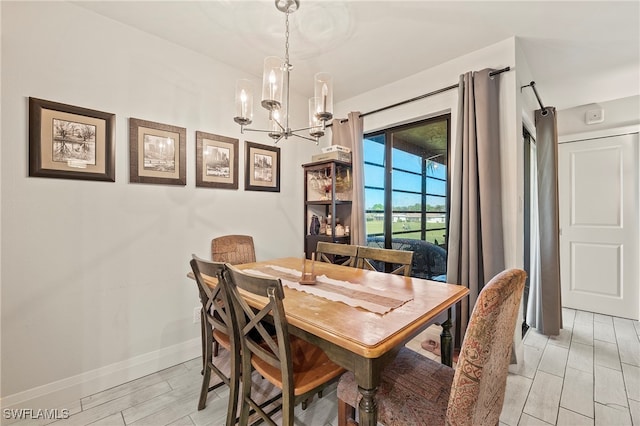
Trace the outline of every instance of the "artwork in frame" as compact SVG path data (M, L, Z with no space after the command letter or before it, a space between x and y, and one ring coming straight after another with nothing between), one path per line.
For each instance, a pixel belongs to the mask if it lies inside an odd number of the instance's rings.
M246 155L245 168L245 190L256 191L263 191L280 192L280 148L245 141L245 151Z
M105 181L115 182L115 114L29 97L29 176L40 177Z
M137 119L129 118L130 157L130 183L144 183L178 185L186 185L186 128Z
M196 132L196 187L204 187L228 189L238 189L238 149L239 143L238 139L197 131Z

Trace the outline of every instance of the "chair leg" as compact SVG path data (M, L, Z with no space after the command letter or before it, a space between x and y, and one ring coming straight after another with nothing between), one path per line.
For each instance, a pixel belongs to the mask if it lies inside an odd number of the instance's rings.
M245 357L241 357L241 369L242 389L242 393L240 396L240 414L238 423L242 426L246 426L248 423L250 412L250 406L251 390L252 386L250 356Z
M218 342L214 340L213 345L213 357L217 357L219 352L219 344Z
M338 426L358 425L355 421L355 408L348 404L344 401L338 398Z
M234 426L236 423L236 417L238 410L238 402L240 386L240 360L233 350L231 357L231 364L229 382L229 386L230 390L227 415L226 426Z
M283 388L282 403L282 416L283 420L282 422L282 426L294 426L294 399L292 395L286 394Z
M211 379L211 368L209 363L211 351L212 344L210 336L205 332L205 340L203 343L203 356L204 366L202 374L203 374L203 379L202 383L200 396L198 404L198 410L203 410L206 406L206 401L208 396L210 379Z
M202 312L202 310L200 314L201 336L202 358L202 366L201 375L204 374L205 369L207 360L206 361L205 354L205 342L206 337L205 328L205 320Z

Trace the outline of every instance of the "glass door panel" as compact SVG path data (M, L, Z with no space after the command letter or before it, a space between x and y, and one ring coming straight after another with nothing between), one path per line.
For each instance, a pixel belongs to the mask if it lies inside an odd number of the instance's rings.
M365 198L368 245L396 249L410 250L414 252L412 275L425 278L445 280L446 276L446 234L448 215L448 176L447 171L449 128L449 116L442 116L365 135L364 148L365 170Z

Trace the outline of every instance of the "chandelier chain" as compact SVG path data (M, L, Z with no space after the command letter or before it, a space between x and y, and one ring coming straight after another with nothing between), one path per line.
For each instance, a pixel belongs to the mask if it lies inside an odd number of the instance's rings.
M285 34L285 66L288 67L290 66L289 59L289 36L290 32L289 27L289 13L287 10L286 15L286 19L285 23L286 27Z

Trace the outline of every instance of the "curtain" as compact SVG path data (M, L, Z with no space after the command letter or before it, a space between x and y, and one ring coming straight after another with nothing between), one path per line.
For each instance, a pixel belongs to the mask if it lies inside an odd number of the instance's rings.
M536 265L532 263L532 277L530 281L529 300L527 310L527 324L537 329L545 335L559 335L562 324L561 291L560 284L558 188L558 165L557 161L558 153L556 111L554 107L547 107L536 111L535 120L537 153L536 157L537 175L537 206L538 258L534 260L539 264L538 269L534 269ZM534 282L534 272L538 273ZM532 233L532 239L537 237Z
M350 226L351 238L351 243L355 245L366 245L365 215L364 194L364 171L363 148L363 119L360 115L360 112L352 112L348 114L348 120L344 121L337 119L332 121L332 145L342 145L351 149L352 157L352 186L353 190L352 197L351 222Z
M468 286L470 291L469 297L464 299L456 310L456 346L459 346L466 330L470 314L482 288L491 278L504 269L504 256L502 216L499 123L499 75L490 77L487 69L475 73L469 72L460 77L457 131L457 136L451 154L451 192L449 233L448 237L447 282Z
M537 178L538 174L537 167L537 150L533 142L530 148L531 152L530 171L530 253L529 269L530 271L529 278L529 292L527 304L526 321L529 326L535 319L535 313L538 307L541 303L540 299L539 286L541 269L540 258L540 243L538 203L538 185Z

